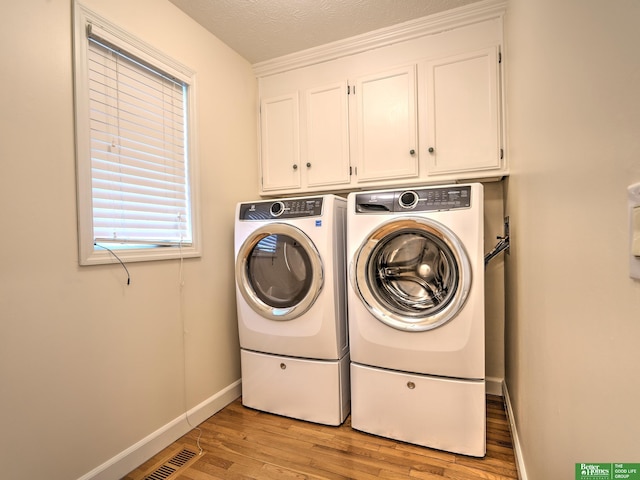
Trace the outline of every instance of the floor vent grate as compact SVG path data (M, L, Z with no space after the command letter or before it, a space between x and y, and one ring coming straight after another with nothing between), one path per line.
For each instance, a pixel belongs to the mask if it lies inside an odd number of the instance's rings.
M197 453L184 449L176 455L170 460L167 462L170 464L178 467L182 467L184 465L196 455Z
M168 460L161 462L161 465L156 464L154 470L144 476L142 480L167 480L171 478L180 471L185 469L196 461L199 457L199 453L183 446L181 450L171 456Z

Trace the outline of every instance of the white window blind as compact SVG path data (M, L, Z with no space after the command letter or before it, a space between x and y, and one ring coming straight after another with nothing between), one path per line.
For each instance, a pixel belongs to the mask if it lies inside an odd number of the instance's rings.
M187 84L171 74L161 70L111 42L107 31L103 35L89 24L87 29L88 39L88 69L90 141L94 241L161 245L191 245L192 237L186 134Z

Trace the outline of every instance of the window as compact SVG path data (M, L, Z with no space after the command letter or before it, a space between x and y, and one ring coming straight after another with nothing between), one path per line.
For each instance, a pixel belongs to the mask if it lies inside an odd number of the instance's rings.
M118 257L128 261L155 260L199 255L193 156L191 146L193 139L192 125L194 76L193 72L83 7L76 3L75 36L75 61L77 165L80 264L112 263L108 250L116 249Z

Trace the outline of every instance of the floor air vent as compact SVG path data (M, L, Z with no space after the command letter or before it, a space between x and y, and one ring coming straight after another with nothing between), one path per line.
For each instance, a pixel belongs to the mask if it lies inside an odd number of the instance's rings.
M172 478L175 474L193 464L199 457L198 452L186 447L184 447L167 460L156 466L154 470L144 476L142 480L166 480Z

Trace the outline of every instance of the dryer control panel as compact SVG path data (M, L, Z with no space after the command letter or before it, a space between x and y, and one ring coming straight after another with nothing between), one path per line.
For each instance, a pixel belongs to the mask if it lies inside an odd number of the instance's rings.
M471 189L469 185L403 190L357 194L355 202L356 213L385 213L439 211L471 207Z
M286 199L274 201L256 202L240 204L239 220L268 220L278 218L285 219L320 216L322 215L323 201L323 197L313 197L315 198L293 199Z

